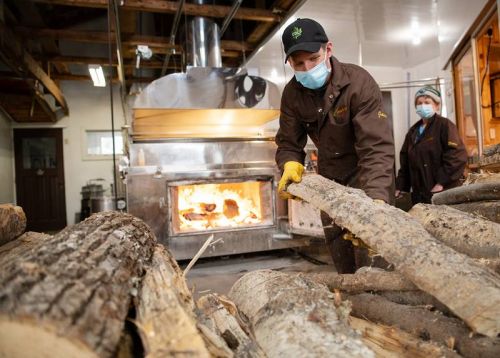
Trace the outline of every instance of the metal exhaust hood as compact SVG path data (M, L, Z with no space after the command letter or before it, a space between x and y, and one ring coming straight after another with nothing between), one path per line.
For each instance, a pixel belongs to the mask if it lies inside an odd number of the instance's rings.
M207 18L197 17L190 22L187 35L188 63L193 64L183 73L176 73L164 76L152 82L137 95L133 105L132 137L136 140L153 140L173 138L189 138L200 137L204 138L253 137L262 136L262 126L279 117L280 95L278 88L275 84L260 77L248 75L247 70L221 67L219 30L217 24Z

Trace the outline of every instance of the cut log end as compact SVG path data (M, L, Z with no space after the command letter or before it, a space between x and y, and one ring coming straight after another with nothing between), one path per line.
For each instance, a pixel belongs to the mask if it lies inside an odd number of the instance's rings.
M18 358L25 357L63 357L86 358L95 358L99 356L83 343L76 340L72 340L68 337L54 334L53 329L41 325L37 322L26 321L24 322L10 320L4 317L0 319L0 357Z

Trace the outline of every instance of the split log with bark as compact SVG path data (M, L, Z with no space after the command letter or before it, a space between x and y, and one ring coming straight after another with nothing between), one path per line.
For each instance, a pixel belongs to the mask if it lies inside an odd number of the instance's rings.
M455 204L449 205L450 207L466 212L473 214L479 215L487 219L496 223L500 223L500 200L495 201L480 201L467 203Z
M420 223L408 214L389 205L376 203L361 190L343 186L318 175L305 175L300 183L291 183L286 190L293 195L302 198L330 215L335 224L347 229L390 262L395 265L396 269L422 290L432 295L449 308L475 331L491 337L496 337L500 332L500 278L488 269L484 268L472 259L442 244L430 235Z
M307 278L326 285L332 291L336 289L348 292L373 291L384 291L388 290L409 291L419 290L412 282L397 272L383 271L371 271L357 272L353 274L340 274L333 272L301 273L301 275Z
M459 252L475 258L500 258L500 224L461 211L444 205L420 204L416 204L408 213L415 218L424 226L427 231L440 241Z
M82 222L46 240L35 250L27 250L18 255L18 260L0 260L0 356L13 357L40 356L46 355L64 357L110 357L115 354L128 312L132 296L137 290L146 265L150 261L156 242L154 235L143 221L130 215L116 212L104 212L96 214Z
M362 333L363 341L366 345L374 351L377 357L392 358L397 358L401 357L410 358L457 358L462 357L452 350L442 345L432 342L425 341L415 336L393 326L388 326L374 323L350 315L349 320L351 327Z
M489 200L500 200L500 182L487 182L485 183L479 183L453 188L433 195L432 199L432 203L438 205L446 205L480 201Z
M257 342L268 357L323 357L327 356L344 357L374 357L373 352L364 345L359 336L349 326L346 320L350 310L343 305L336 307L333 302L332 293L324 286L296 275L288 275L284 273L267 270L252 271L239 279L230 290L229 297L236 304L238 308L251 322Z
M495 358L500 356L500 337L491 338L473 334L462 321L455 318L447 317L437 311L433 311L420 307L401 305L390 301L377 295L366 293L348 296L348 300L352 302L352 315L375 322L397 327L426 340L430 340L457 350L457 352L465 357L470 357Z
M235 304L227 297L216 294L208 294L198 299L197 306L203 313L207 317L212 320L217 332L224 340L233 352L235 357L266 357L264 352L254 339L249 326L239 313Z
M26 215L21 207L10 204L0 204L0 246L16 238L22 234L26 228Z
M204 336L198 331L196 318L194 314L194 303L181 271L176 262L165 248L161 245L156 245L151 262L146 268L146 273L142 281L141 287L137 297L137 316L135 321L144 347L145 356L151 358L171 356L185 356L210 357L211 355L205 344Z

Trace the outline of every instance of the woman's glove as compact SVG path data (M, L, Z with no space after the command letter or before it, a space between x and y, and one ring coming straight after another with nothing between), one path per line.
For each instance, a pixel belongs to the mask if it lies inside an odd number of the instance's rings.
M293 199L294 197L290 194L285 191L288 184L292 182L297 183L301 181L302 175L304 171L304 167L301 163L293 161L287 161L284 166L284 171L278 185L278 190L279 196L283 199Z

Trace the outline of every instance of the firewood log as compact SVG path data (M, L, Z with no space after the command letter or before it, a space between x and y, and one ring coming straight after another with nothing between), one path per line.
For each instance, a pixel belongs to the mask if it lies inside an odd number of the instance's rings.
M489 200L500 200L500 182L488 182L486 183L478 183L454 188L441 192L437 193L432 196L432 204L441 205L445 204L446 205Z
M452 312L444 305L428 293L421 291L378 291L377 294L392 302L399 304L411 306L420 306L425 307L431 309L436 309L445 314L449 316L454 316Z
M326 285L331 290L337 289L348 292L373 291L398 290L407 291L419 290L412 282L397 272L381 271L366 271L364 272L357 272L354 274L339 274L335 272L302 273L300 274L312 280Z
M146 273L142 281L142 285L137 297L137 313L136 322L144 346L145 356L150 358L170 356L189 355L199 357L211 357L205 345L203 336L199 333L194 312L194 304L189 290L177 264L165 247L157 244L150 264L146 268Z
M130 215L117 212L101 212L72 227L48 239L34 250L28 250L19 255L17 260L0 261L0 357L110 357L115 354L131 301L146 265L150 261L156 242L155 236L143 221Z
M25 252L31 250L36 250L36 247L44 244L45 240L51 239L51 236L47 234L28 231L30 232L26 232L17 238L1 246L0 247L0 261L3 263L0 265L5 265L9 261L15 261Z
M234 353L234 357L265 357L266 355L250 335L250 328L239 318L239 314L235 304L230 301L229 298L215 294L208 294L198 299L197 306L204 314L212 319L221 337L225 340L229 347Z
M495 223L477 216L443 205L417 204L408 212L424 226L427 231L440 241L459 252L475 258L500 258L500 224Z
M411 358L458 358L462 357L452 350L442 345L432 342L425 341L396 327L373 323L350 315L349 320L350 326L361 332L364 343L375 352L377 357L390 358L396 358L400 357Z
M479 215L487 219L496 223L500 223L500 200L495 201L480 201L467 203L455 204L449 206L456 209L473 214Z
M420 223L408 214L390 205L376 203L361 190L343 186L318 175L305 175L300 183L291 183L286 191L309 202L330 215L336 224L347 229L395 266L395 268L422 290L429 293L443 303L470 326L475 331L493 337L500 333L500 279L496 274L478 264L468 257L442 244L430 235Z
M260 270L248 273L238 280L232 287L229 294L230 299L236 304L238 308L251 322L257 342L262 348L268 357L374 357L373 352L364 345L359 337L349 326L346 321L349 309L342 305L336 308L333 302L332 293L324 286L300 276L267 270Z
M14 239L22 234L26 228L26 217L24 212L21 207L10 204L0 204L0 246Z
M423 339L433 341L450 347L456 349L458 353L466 357L496 358L500 356L500 338L491 338L473 334L466 326L463 322L455 318L446 317L437 311L430 311L424 308L420 307L401 305L391 302L380 296L366 293L350 296L347 299L352 302L352 315L375 322L397 327L417 336Z

